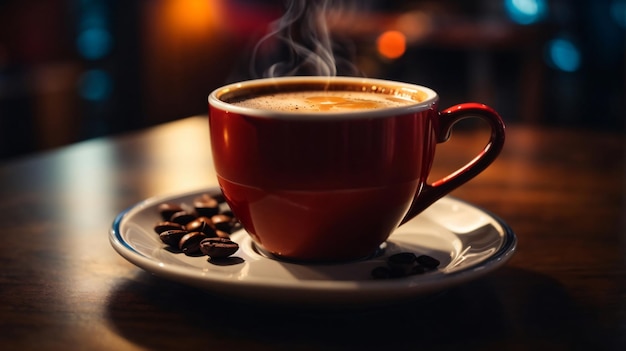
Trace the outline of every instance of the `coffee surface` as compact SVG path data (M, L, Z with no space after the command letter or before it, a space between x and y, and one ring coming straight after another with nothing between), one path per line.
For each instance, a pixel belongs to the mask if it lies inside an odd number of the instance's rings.
M274 93L265 95L255 96L231 103L238 106L257 109L284 112L299 112L303 113L320 112L342 112L400 107L417 103L417 101L410 98L387 94L369 92L349 91L299 91L295 92Z

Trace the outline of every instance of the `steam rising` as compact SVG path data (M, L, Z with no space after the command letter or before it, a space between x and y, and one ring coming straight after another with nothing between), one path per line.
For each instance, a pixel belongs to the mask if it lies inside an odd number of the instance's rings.
M271 51L274 55L278 54L278 58L269 59L272 63L262 73L262 77L271 77L305 75L325 76L348 75L360 75L358 71L348 58L342 57L351 53L342 52L351 47L345 43L339 44L336 38L331 38L329 30L329 18L345 19L350 9L346 1L334 0L288 0L285 14L279 19L271 23L269 32L259 41L254 50L252 58L251 70L252 76L260 76L257 72L259 66L263 65L262 61L269 58L261 56Z

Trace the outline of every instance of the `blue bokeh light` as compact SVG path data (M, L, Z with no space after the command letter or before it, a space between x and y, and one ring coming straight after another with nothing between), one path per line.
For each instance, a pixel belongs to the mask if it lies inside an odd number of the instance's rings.
M524 25L529 25L537 22L541 20L545 17L547 10L547 5L545 0L504 0L505 8L510 18L515 22Z
M624 28L626 28L626 0L614 0L611 4L611 15L617 24Z
M106 29L100 28L91 28L84 30L78 35L77 42L77 47L80 54L85 58L91 60L96 60L104 57L110 52L112 44L112 38L110 34Z
M547 59L552 66L562 71L569 72L575 72L580 68L582 59L580 50L571 40L563 38L557 38L548 42L547 51L548 55Z
M111 76L103 70L99 69L92 69L83 73L79 79L79 92L80 96L89 101L102 101L107 99L111 96L113 82Z

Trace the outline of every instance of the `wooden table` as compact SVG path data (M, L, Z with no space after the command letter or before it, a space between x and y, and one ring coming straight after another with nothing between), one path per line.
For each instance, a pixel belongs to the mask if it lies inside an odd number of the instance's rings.
M3 229L0 259L0 350L139 350L143 349L236 350L325 350L348 349L425 350L436 349L519 350L626 349L626 187L624 138L622 134L509 126L506 148L493 166L453 194L496 214L511 226L519 238L518 250L506 266L484 277L446 291L436 297L387 306L345 310L314 310L239 302L156 277L130 264L113 250L108 241L108 231L116 214L146 197L197 189L217 184L210 157L206 117L199 116L116 137L98 139L4 163L0 167L0 224ZM459 131L439 149L434 175L443 175L475 154L482 142L474 133Z

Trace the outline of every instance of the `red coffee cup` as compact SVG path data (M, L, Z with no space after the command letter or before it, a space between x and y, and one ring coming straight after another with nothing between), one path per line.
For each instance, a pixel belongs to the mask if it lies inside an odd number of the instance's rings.
M213 159L220 186L229 205L260 250L285 259L307 261L344 261L367 257L377 250L398 226L414 217L434 202L480 173L495 160L503 146L505 137L504 124L497 112L482 104L464 103L439 112L437 92L422 86L385 80L345 77L285 77L248 81L224 86L209 94L209 125ZM453 124L464 118L478 118L487 122L491 129L491 136L484 149L470 162L446 177L431 184L427 180L434 158L436 144L447 141ZM269 101L277 101L280 108L262 105L253 107L239 105L258 96L269 96ZM294 98L314 102L313 110L302 112L306 105L288 112ZM402 101L400 106L375 107L380 98L392 101ZM333 97L321 102L330 91Z

